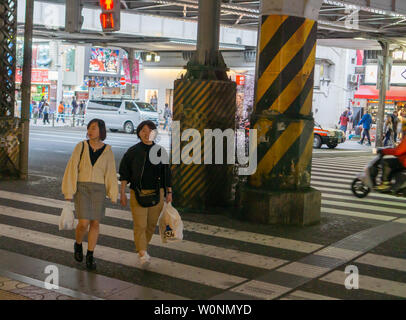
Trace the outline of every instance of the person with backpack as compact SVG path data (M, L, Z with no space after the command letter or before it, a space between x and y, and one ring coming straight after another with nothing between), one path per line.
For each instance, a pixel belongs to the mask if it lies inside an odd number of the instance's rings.
M371 146L370 131L372 123L372 116L366 110L366 112L362 118L359 122L358 125L363 125L363 129L362 138L358 143L362 145L365 138L366 136L368 140L368 142L367 146Z
M66 167L62 183L62 192L67 201L74 201L76 217L78 221L75 235L76 241L74 245L74 257L76 261L83 262L83 252L82 241L84 236L88 229L88 248L86 258L86 268L89 270L96 270L96 263L93 255L99 233L99 225L100 221L105 215L105 199L106 195L110 198L111 202L116 204L118 196L118 183L114 156L111 146L103 142L106 138L106 127L104 121L99 119L92 119L87 126L87 136L88 140L83 141L77 144Z
M155 230L159 217L164 205L164 196L167 203L172 202L172 189L171 174L168 155L163 147L155 144L153 135L157 132L157 126L151 121L143 121L137 128L136 133L141 142L128 149L121 161L119 170L121 185L120 199L123 207L127 206L127 197L125 192L127 184L130 183L130 204L133 218L134 236L135 247L138 254L139 260L143 266L150 262L150 257L147 251L148 245L151 240ZM168 159L168 163L159 162L158 164L153 164L151 157L155 150L158 150L156 154L160 159Z

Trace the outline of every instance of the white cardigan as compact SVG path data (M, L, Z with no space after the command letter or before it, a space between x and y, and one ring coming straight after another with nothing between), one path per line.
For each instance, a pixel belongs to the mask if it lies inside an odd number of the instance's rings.
M80 164L79 171L78 167L80 156L82 149L82 142L77 144L66 167L62 183L62 192L66 199L72 199L77 190L77 182L91 182L105 185L107 195L113 203L117 203L118 193L118 183L114 155L110 145L106 145L105 149L93 167L91 163L89 151L89 147L87 141L84 141L82 158Z

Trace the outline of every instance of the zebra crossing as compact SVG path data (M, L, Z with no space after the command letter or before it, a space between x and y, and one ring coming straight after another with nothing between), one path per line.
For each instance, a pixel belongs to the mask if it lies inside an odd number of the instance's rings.
M324 241L305 241L299 237L267 234L194 221L184 216L184 241L162 244L158 233L153 236L150 252L153 259L150 267L142 268L134 251L131 212L123 209L107 208L105 220L100 224L100 235L95 254L98 264L97 274L136 285L138 289L132 296L138 299L212 299L228 293L256 299L273 299L294 300L301 299L322 300L351 299L355 297L344 286L345 276L344 269L328 268L324 265L311 262L302 262L310 255L315 255L328 261L337 260L347 261L371 269L388 270L384 277L368 274L360 277L361 298L374 294L378 297L406 298L406 262L406 258L393 257L385 255L331 247ZM59 231L57 226L60 211L64 204L62 200L4 190L0 186L0 250L8 250L14 253L84 271L84 266L76 264L72 257L74 234L69 231ZM372 156L363 156L355 158L317 158L313 159L312 186L322 192L322 217L349 217L377 224L392 222L405 222L406 199L374 194L365 199L356 199L350 191L351 181L363 168ZM303 277L306 281L297 288L277 278L280 274L284 278ZM403 278L391 278L389 270L401 274ZM117 293L109 298L115 298L121 294ZM84 250L87 245L84 241Z

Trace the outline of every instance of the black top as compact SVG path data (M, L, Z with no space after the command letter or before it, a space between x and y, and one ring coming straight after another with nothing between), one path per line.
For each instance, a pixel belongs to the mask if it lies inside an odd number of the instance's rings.
M167 187L172 187L171 176L171 172L169 164L162 163L156 164L152 164L149 156L149 152L153 145L147 145L141 142L128 150L121 161L119 170L120 176L120 181L124 180L130 182L130 188L134 190L141 185L142 189L148 189L152 190L156 189L158 184L165 190L165 195ZM158 156L167 156L169 160L166 150L160 146L160 151L158 152Z
M92 147L90 146L89 139L88 142L90 159L92 164L92 166L94 166L96 162L103 152L106 147L106 144L101 148L94 152Z

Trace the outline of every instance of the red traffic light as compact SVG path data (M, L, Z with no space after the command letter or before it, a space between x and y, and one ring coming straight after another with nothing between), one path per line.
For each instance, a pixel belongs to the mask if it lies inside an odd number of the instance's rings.
M114 0L100 0L100 5L102 9L106 11L110 11L114 9Z
M115 26L115 23L114 18L112 13L102 13L100 16L100 18L103 30L110 29L114 30Z

